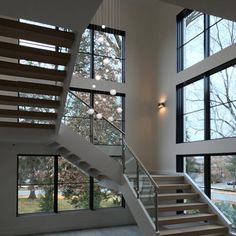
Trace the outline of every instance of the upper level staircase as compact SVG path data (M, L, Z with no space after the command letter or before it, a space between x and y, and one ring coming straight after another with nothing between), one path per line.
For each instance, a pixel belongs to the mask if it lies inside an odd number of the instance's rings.
M13 127L45 129L55 129L56 121L58 118L58 110L63 92L63 84L67 77L67 67L71 59L70 50L74 43L76 33L63 31L56 28L41 26L18 21L0 18L0 34L1 38L0 47L0 55L1 59L0 64L0 127ZM26 45L21 45L21 40L28 40Z

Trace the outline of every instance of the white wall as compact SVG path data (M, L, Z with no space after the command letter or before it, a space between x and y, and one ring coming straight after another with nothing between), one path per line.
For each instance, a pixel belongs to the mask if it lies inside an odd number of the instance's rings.
M0 157L0 209L1 212L0 217L0 236L8 236L28 234L33 234L47 232L62 231L87 228L112 226L130 224L134 223L133 219L128 210L123 208L106 209L96 210L95 211L85 210L71 212L43 214L32 215L16 216L17 182L17 154L53 154L49 148L43 145L23 144L6 144L0 143L0 148L1 152Z
M154 33L156 29L155 28L150 30L150 24L153 24L155 9L152 9L152 6L155 1L151 0L146 1L134 0L121 0L118 10L120 11L120 17L107 15L106 11L107 7L107 0L101 9L104 13L98 12L91 23L100 25L104 24L109 27L114 27L126 31L125 46L125 51L126 59L125 68L126 74L125 76L126 84L117 84L113 82L94 81L94 80L74 78L71 84L72 87L75 87L91 89L93 84L97 85L96 90L109 90L114 87L119 92L126 93L126 107L125 111L126 115L126 135L128 144L132 147L139 158L143 160L144 164L149 168L152 167L155 157L155 132L154 132L156 124L156 103L155 99L156 89L156 78L155 73L156 61L154 60L153 45L155 45L156 41Z

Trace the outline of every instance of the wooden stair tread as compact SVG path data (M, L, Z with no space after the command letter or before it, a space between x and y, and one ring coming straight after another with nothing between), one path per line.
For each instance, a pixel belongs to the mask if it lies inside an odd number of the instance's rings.
M39 129L55 129L55 125L53 124L47 124L25 123L21 122L23 123L11 122L0 122L0 127L5 128L29 128L36 129L34 128Z
M70 59L70 54L68 53L53 52L53 51L46 50L35 48L24 46L20 46L22 45L8 43L4 42L0 42L0 56L4 57L8 57L18 59L23 59L32 61L36 61L53 64L62 65L67 65Z
M71 32L69 32L61 31L44 27L30 24L24 23L17 21L6 19L0 18L0 35L2 36L28 40L53 45L70 48L71 47L73 43L75 38L75 34Z
M20 64L7 62L4 61L0 61L0 74L4 74L5 75L23 77L36 79L47 80L58 81L62 82L65 79L66 75L66 71L62 71L51 69L42 68L34 66Z
M39 119L51 120L51 119L55 120L57 117L57 113L40 112L26 111L16 110L12 110L0 109L0 117L16 118Z
M159 188L162 189L190 189L191 187L191 185L189 184L158 184Z
M227 227L223 226L216 225L210 224L212 225L203 225L192 227L180 228L176 229L160 230L160 236L164 236L168 235L177 236L179 235L184 236L191 236L195 234L196 235L204 235L218 233L227 233L228 230Z
M197 214L190 214L182 215L166 216L160 217L159 216L158 221L160 225L173 224L187 223L192 222L200 221L215 220L217 219L217 215L208 213L201 213Z
M158 206L158 209L161 211L176 211L192 209L199 209L206 208L209 206L205 203L178 203L176 204L162 204Z
M30 106L36 107L53 108L58 108L60 105L60 101L50 100L42 99L38 99L22 97L6 96L0 95L0 104L5 105L13 105Z
M199 194L195 193L172 193L168 194L158 194L158 199L161 200L170 200L185 199L190 199L199 197Z
M58 96L62 94L63 88L60 86L50 85L35 83L18 81L0 80L0 90L3 90L17 92L34 93L48 95L54 95Z
M172 175L152 175L151 174L152 178L160 180L168 181L169 180L184 180L184 176Z

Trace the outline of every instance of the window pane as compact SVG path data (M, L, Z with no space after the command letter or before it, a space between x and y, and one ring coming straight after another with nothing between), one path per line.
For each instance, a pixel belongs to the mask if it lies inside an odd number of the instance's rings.
M229 20L224 20L226 19L222 20L215 25L211 27L210 32L210 51L211 55L233 44L236 42L236 23Z
M204 140L204 111L198 111L200 112L189 113L191 114L184 115L184 142L189 142L193 141Z
M88 54L82 53L78 53L74 68L73 75L83 76L81 77L86 78L91 78L90 71L90 64L91 56Z
M70 91L74 94L84 102L89 105L90 105L91 101L91 93L78 91Z
M121 83L122 81L122 61L119 59L106 58L101 56L95 56L94 61L95 78L97 77L95 76L100 76L102 80L105 80L117 82Z
M192 157L186 157L185 160L185 171L199 187L204 193L204 156L194 156Z
M199 62L204 59L204 35L202 34L200 35L188 43L184 46L184 69L189 67Z
M236 88L236 67L234 66L233 66L226 69L212 75L211 74L210 81L210 92L211 106L213 106L229 102L234 101L236 100L236 92L235 94Z
M54 198L54 157L48 156L19 156L18 159L18 213L20 214L42 212L53 212Z
M203 32L204 28L204 17L203 13L195 11L192 12L192 13L185 18L184 19L184 43L187 42L202 32Z
M63 116L63 122L65 125L69 127L82 136L88 141L90 142L90 129L91 119L89 117L85 118L77 117Z
M107 145L122 145L122 136L121 132L114 127L107 121L103 119L101 120L96 119L95 121L94 119L94 144Z
M215 16L210 16L210 26L211 26L222 20L222 18Z
M106 56L111 57L117 58L121 58L122 48L122 36L116 35L114 34L97 31L95 31L94 51L96 55Z
M89 108L88 106L76 97L76 95L69 93L68 92L67 99L64 114L66 115L64 116L75 117L83 117L83 118L87 117L87 112Z
M184 114L204 109L204 81L203 79L188 85L184 87Z
M94 97L94 107L97 112L102 113L104 118L109 119L107 118L112 117L114 118L114 122L113 123L116 121L121 121L122 119L122 113L118 113L117 110L118 107L122 107L122 97L120 96L114 96L103 94L95 94Z
M236 103L225 103L227 104L217 106L211 108L211 139L222 138L231 137L235 137L236 135Z
M86 29L82 35L82 38L80 43L79 52L83 52L90 53L91 47L90 49L91 43L90 30L88 29Z
M236 188L235 190L236 184L236 155L230 156L212 156L211 159L211 199L222 212L232 223L234 228L236 228Z
M95 181L94 186L94 208L103 208L116 207L120 207L122 203L122 196L121 194L111 190L101 185L99 182Z
M89 207L89 177L84 173L76 167L74 166L68 161L62 157L59 157L58 162L58 210L61 211L80 209L88 209Z

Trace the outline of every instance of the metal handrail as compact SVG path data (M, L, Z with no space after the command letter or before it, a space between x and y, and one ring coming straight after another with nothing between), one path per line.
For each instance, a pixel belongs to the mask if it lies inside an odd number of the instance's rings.
M140 160L136 155L132 149L131 147L130 149L130 147L124 139L125 145L126 145L133 156L135 160L136 160L143 170L150 180L153 186L158 190L159 188L158 184L155 182L149 173Z
M153 186L154 186L158 191L159 187L155 181L153 179L149 173L140 160L136 155L132 149L127 143L125 139L123 138L125 144L128 148L132 154L134 158L138 163L141 167L150 180ZM91 108L92 108L92 107L76 95L73 92L69 91L69 93L75 97L88 107ZM101 118L107 121L107 122L121 133L124 135L125 135L125 132L121 130L112 123L105 118L106 117ZM99 113L95 110L94 109L95 113Z
M139 178L139 169L141 168L144 172L150 181L154 189L155 195L155 216L156 220L155 223L156 231L160 230L159 229L158 222L158 206L157 208L158 202L158 195L159 187L158 185L151 176L145 167L132 149L127 143L124 137L125 136L125 132L120 129L104 117L101 118L104 120L114 128L119 131L122 135L122 139L123 153L124 156L124 147L128 148L137 164L137 178ZM89 108L93 108L75 94L73 92L69 91L70 94L80 101ZM139 183L137 186L137 198L139 198ZM125 163L124 159L125 159L123 156L123 166L125 169ZM94 111L95 113L99 113L95 110Z
M104 119L106 121L112 126L116 129L121 133L124 135L125 135L125 132L120 129L112 123L109 121L104 117L101 118ZM68 92L78 99L84 104L88 107L91 108L92 108L90 105L85 102L80 98L72 92L70 92L72 91ZM95 113L99 113L95 110L94 109Z

